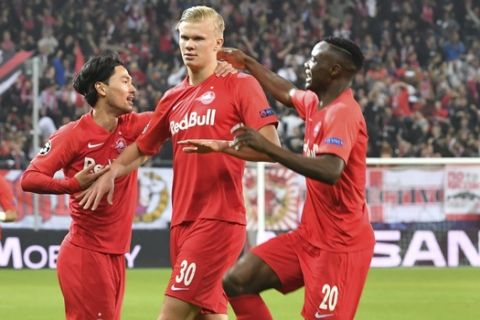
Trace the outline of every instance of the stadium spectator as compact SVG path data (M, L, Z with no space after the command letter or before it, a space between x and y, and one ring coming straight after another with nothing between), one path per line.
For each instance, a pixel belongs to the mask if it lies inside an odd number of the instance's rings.
M0 48L2 52L3 58L4 59L8 59L15 54L15 45L11 38L11 34L8 30L4 30L6 31L3 31L2 41L0 45Z
M40 144L43 145L47 143L48 139L57 129L53 120L47 114L46 110L42 109L41 112L41 116L38 122L38 127L41 140Z
M360 105L356 101L350 88L352 78L363 66L364 56L356 44L343 38L329 37L314 46L309 60L305 65L307 91L297 89L293 84L261 65L254 59L235 49L224 49L220 56L236 67L247 69L257 78L262 86L284 105L294 108L305 121L304 155L298 155L272 144L250 128L243 127L236 130L234 144L241 148L245 146L266 154L279 163L307 178L307 194L300 224L297 230L276 237L252 249L225 275L224 288L239 320L266 320L272 318L260 295L262 291L274 288L285 294L305 286L305 302L301 313L304 319L353 319L363 290L373 253L375 241L365 201L366 154L368 143L367 129Z
M134 167L130 164L143 154L155 154L166 139L171 138L174 151L174 176L172 205L173 209L170 236L170 245L172 272L158 319L193 319L198 315L211 319L227 319L227 300L222 287L222 275L231 267L240 254L245 242L246 221L241 184L245 163L243 159L267 161L269 157L261 156L252 150L239 151L231 147L228 140L232 138L231 128L240 123L256 128L267 140L279 146L278 137L275 128L277 120L258 82L252 77L245 74L232 74L222 78L213 75L218 60L216 55L223 45L224 20L214 9L203 6L187 8L177 24L180 50L188 75L180 84L166 92L156 109L152 120L144 134L112 163L110 170L89 189L81 203L85 209L95 210L99 201L106 194L111 197L115 177L121 176ZM190 140L203 137L218 139L206 145L200 140Z

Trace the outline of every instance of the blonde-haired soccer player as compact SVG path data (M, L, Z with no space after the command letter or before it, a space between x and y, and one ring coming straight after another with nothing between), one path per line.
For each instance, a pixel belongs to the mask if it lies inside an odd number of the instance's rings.
M241 123L254 128L269 141L279 146L279 140L275 129L277 118L270 107L259 83L249 75L241 73L220 78L213 76L217 63L217 53L223 45L224 20L213 8L199 6L186 9L177 25L180 49L188 74L184 81L167 92L158 104L152 119L143 135L132 145L111 165L111 169L85 194L82 202L86 208L95 208L104 195L112 192L114 179L132 170L131 163L144 154L150 155L156 153L167 138L173 139L174 152L173 212L172 216L170 250L173 269L159 319L227 319L227 299L222 287L222 276L239 256L244 245L246 220L243 199L242 182L245 160L270 161L269 157L247 148L238 151L228 144L233 138L231 128Z

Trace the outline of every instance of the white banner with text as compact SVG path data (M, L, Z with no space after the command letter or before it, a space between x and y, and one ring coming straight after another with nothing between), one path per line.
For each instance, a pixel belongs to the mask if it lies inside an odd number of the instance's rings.
M367 188L366 197L372 223L440 222L445 221L480 221L480 166L434 166L414 168L383 168L374 167L368 168L366 179ZM293 229L297 227L305 197L305 178L279 165L268 165L265 171L265 218L266 230L280 231ZM172 168L140 168L138 176L139 196L134 222L134 229L163 229L168 228L172 212L171 196L173 173ZM67 229L70 223L68 203L70 195L39 195L39 215L33 215L33 194L22 191L20 185L21 170L0 170L0 174L10 183L17 201L18 221L8 224L1 224L5 228ZM249 229L255 229L257 221L257 179L255 167L247 166L244 177L244 194ZM59 172L58 179L63 176Z

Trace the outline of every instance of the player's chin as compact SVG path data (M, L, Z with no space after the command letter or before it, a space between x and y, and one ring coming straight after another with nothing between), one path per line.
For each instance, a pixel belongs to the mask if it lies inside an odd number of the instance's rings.
M122 113L124 113L124 114L132 112L134 109L134 107L132 103L128 103L122 108L121 109Z
M194 59L184 59L184 62L185 66L192 70L196 70L201 68L201 67L198 62L193 60Z

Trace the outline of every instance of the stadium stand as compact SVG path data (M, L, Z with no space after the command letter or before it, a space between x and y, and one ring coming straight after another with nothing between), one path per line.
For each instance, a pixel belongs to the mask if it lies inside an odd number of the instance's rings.
M364 109L370 137L369 157L479 157L480 151L480 3L476 1L416 0L377 1L373 0L337 0L334 5L327 0L285 0L279 6L276 0L218 0L205 2L217 8L226 20L226 46L240 47L302 88L304 81L303 63L310 55L309 49L313 43L328 35L348 37L361 46L367 58L364 70L357 77L353 86ZM137 0L117 1L32 0L18 1L0 1L0 84L0 156L0 167L24 169L32 155L31 137L32 125L31 81L28 68L20 68L23 63L10 67L20 53L41 56L42 66L40 92L43 135L86 112L88 108L72 89L71 80L79 65L90 56L103 50L118 50L129 67L139 91L136 106L139 111L152 110L164 91L179 82L185 74L180 59L174 27L180 12L198 1ZM300 153L303 133L295 114L289 114L279 126L284 145ZM271 100L278 113L287 114L286 108ZM168 147L156 159L170 159Z

